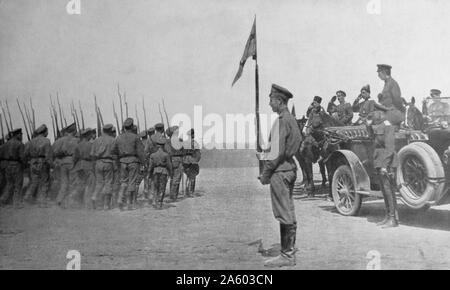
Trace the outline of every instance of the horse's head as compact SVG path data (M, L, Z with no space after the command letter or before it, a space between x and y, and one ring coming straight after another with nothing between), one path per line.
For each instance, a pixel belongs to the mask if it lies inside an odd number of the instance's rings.
M298 126L301 132L303 132L303 129L306 124L308 120L304 115L302 118L303 119L296 119Z

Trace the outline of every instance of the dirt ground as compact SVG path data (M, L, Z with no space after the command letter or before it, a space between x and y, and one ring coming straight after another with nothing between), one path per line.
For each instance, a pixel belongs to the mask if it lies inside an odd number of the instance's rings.
M145 207L137 210L121 212L117 210L107 211L63 210L56 207L47 208L27 207L22 209L0 208L0 269L65 269L68 261L66 255L69 250L78 250L81 254L81 269L264 269L263 264L268 255L274 254L279 246L279 231L277 222L272 215L269 188L257 183L257 168L232 168L228 169L202 169L197 183L200 196L169 204L162 210ZM435 207L425 212L417 212L400 205L401 226L393 229L381 229L374 224L383 218L384 204L382 200L364 202L359 217L344 217L335 212L333 203L320 196L314 199L307 199L303 196L295 196L296 213L299 224L297 239L297 265L292 269L365 269L371 259L366 257L369 251L374 250L380 254L380 265L382 269L450 269L450 206ZM266 249L263 254L258 252L258 248Z

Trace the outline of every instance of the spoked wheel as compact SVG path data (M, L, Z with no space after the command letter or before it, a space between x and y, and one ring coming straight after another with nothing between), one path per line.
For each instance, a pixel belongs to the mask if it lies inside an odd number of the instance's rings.
M335 206L339 213L346 216L352 216L357 215L360 209L362 200L361 195L356 193L355 188L355 183L351 169L348 165L340 165L334 173L332 180L332 193Z
M428 183L427 176L427 170L422 161L416 156L411 154L406 156L402 164L401 168L403 177L406 184L408 184L411 190L410 192L412 199L418 199L422 197L424 193Z

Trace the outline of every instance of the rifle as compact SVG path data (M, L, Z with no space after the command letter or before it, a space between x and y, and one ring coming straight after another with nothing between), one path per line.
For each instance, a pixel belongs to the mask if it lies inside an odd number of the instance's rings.
M11 128L10 128L7 120L5 111L2 103L1 107L3 114L3 115L6 125L8 131L8 135L10 131L11 133Z
M61 128L64 128L63 119L63 117L65 121L65 118L62 113L62 111L59 100L59 94L57 91L57 101L59 109L60 120L61 124ZM67 127L67 123L66 121L66 125Z
M135 103L135 111L137 122L137 129L139 135L140 132L140 124L138 116L137 106Z
M81 118L83 131L85 128L84 115L81 107L81 103L79 100L79 107Z
M165 127L163 117L161 111L160 105L158 102L158 107L160 115L161 121L161 122L163 125L163 132L164 136L166 136L165 133Z
M36 130L35 115L35 110L34 110L31 97L30 98L30 107L32 115L32 122L33 128L32 126L33 132Z
M170 127L170 125L168 117L165 106L164 100L162 97L163 108L165 115L168 127L169 129Z
M50 107L49 109L52 123L53 134L55 142L56 141L57 135L55 128L55 126L54 117L52 113L52 109Z
M142 96L142 105L144 116L144 124L146 133L147 135L147 127L148 129L147 124L146 113L144 101L144 99Z
M13 125L11 116L9 106L7 100L5 100L6 104L6 106L9 118L10 124L11 129L13 129Z
M120 93L119 83L118 85L118 93L120 105L121 120L121 124L123 124L123 110L122 101L122 97ZM119 129L119 126L117 129L118 133L122 130Z
M30 137L28 129L24 115L20 106L20 104L18 100L19 99L16 99L19 109L19 110L21 114L25 129L28 141L30 141Z
M54 106L51 95L50 93L50 99L52 111L53 111L53 115L55 120L55 124L56 130L55 140L60 137L61 134L59 129L58 120L57 112L55 107Z
M23 103L26 119L27 119L30 130L30 132L34 132L34 130L32 130L32 120L31 122L30 114L26 105L25 102Z
M124 101L126 114L126 118L130 117L129 116L128 111L128 104L126 100L126 93L125 91L123 95Z
M4 143L6 142L4 134L3 125L2 117L1 116L1 112L0 115L0 125L1 129L2 139Z
M78 115L75 108L73 101L71 103L72 113L74 120L74 121L76 124L78 132L81 132L80 121L79 123Z
M120 128L119 125L118 117L116 112L114 102L113 103L113 114L116 121L117 129L118 132L120 132L119 129Z
M94 93L95 109L97 120L97 136L99 137L101 134L101 127L102 129L100 118L100 114L98 113L100 113L97 103L96 95Z

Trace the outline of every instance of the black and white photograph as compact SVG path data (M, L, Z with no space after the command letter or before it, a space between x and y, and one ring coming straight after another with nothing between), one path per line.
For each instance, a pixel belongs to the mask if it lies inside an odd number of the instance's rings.
M0 270L175 270L182 274L166 282L175 286L273 285L273 270L450 270L450 1L440 0L132 0L0 0ZM218 270L214 276L192 274L191 270ZM218 274L241 269L241 274Z

